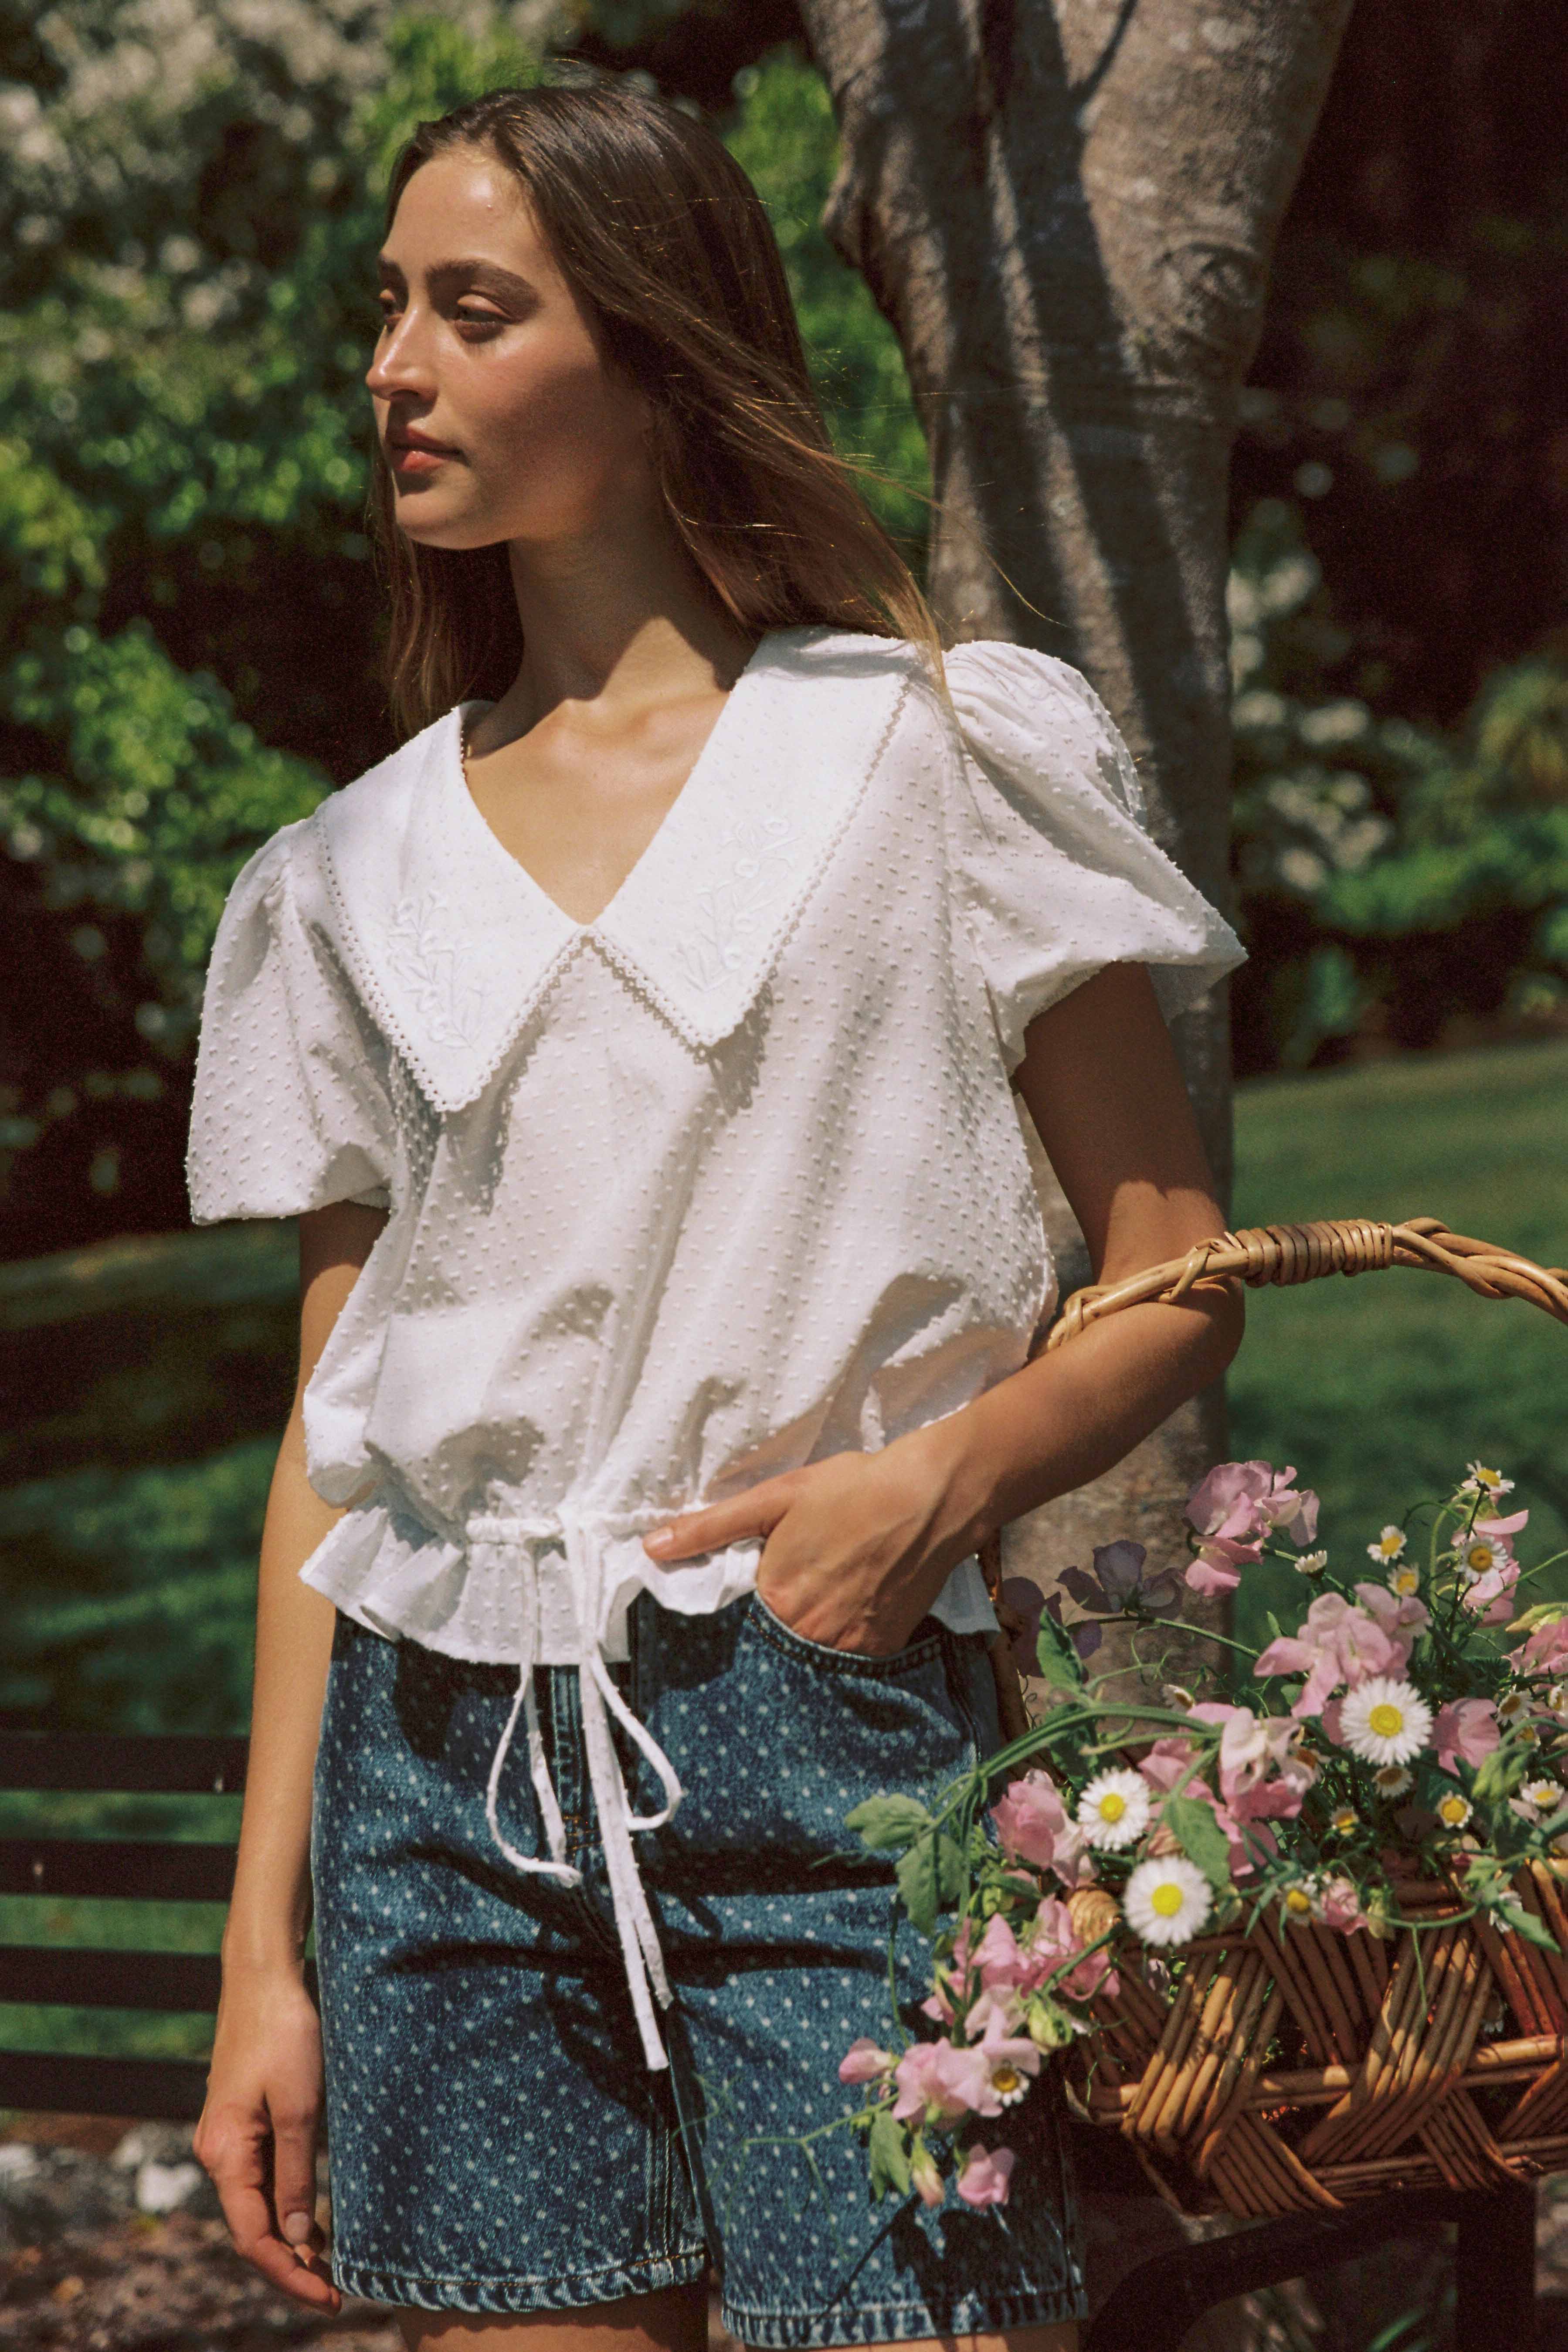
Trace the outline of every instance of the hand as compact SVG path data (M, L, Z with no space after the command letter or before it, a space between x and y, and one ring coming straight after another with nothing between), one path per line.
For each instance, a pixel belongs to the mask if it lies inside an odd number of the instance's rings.
M315 2223L315 2158L322 2081L319 2020L299 1972L226 1977L204 2109L195 2137L195 2154L215 2182L236 2250L277 2287L313 2310L335 2314L342 2301L322 2263L323 2235Z
M883 1656L905 1646L958 1561L974 1550L988 1530L964 1499L963 1456L944 1421L910 1433L874 1454L843 1453L762 1482L738 1496L686 1513L644 1538L648 1555L662 1565L760 1535L764 1541L756 1580L761 1598L784 1622L810 1641L852 1653Z

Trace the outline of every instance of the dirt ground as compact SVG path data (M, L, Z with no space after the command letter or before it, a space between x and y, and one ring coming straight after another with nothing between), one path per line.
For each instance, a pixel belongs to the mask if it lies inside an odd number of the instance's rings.
M189 2131L111 2119L16 2116L0 2130L0 2352L270 2352L306 2343L318 2352L402 2352L401 2337L385 2307L356 2302L323 2323L268 2285L233 2253L206 2179L191 2159ZM1318 2301L1307 2287L1289 2288L1218 2312L1188 2339L1189 2352L1353 2352L1351 2317L1340 2294L1330 2308L1320 2285ZM1541 2352L1567 2344L1568 2175L1543 2183L1540 2201L1538 2287L1549 2297ZM1394 2248L1379 2260L1383 2285L1394 2274L1405 2304L1438 2282L1443 2258L1408 2248L1405 2263ZM1102 2218L1091 2236L1091 2263L1103 2291L1130 2250L1110 2242L1116 2230ZM719 2325L715 2305L710 2352L740 2352ZM1382 2315L1368 2311L1369 2327L1352 2326L1364 2343L1378 2332ZM1448 2335L1440 2317L1426 2340L1436 2352Z

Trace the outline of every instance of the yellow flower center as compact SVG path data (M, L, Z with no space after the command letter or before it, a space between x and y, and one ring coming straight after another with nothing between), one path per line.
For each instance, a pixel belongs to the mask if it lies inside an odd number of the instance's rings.
M1127 1802L1123 1796L1116 1791L1108 1791L1098 1801L1098 1809L1100 1818L1108 1823L1115 1823L1123 1817L1127 1810Z
M1174 1916L1182 1908L1184 1892L1178 1882L1163 1882L1152 1890L1150 1897L1151 1907L1158 1916L1167 1918Z
M1288 1893L1285 1898L1286 1908L1300 1915L1309 1912L1311 1908L1310 1896L1300 1888L1292 1888Z
M1385 1701L1376 1705L1371 1709L1368 1719L1370 1729L1380 1738L1393 1738L1403 1730L1403 1713L1395 1705Z
M1492 1549L1489 1544L1479 1543L1469 1547L1467 1555L1467 1564L1473 1570L1479 1573L1485 1572L1492 1564Z
M1006 2064L994 2069L991 2079L993 2087L999 2095L1006 2096L1019 2089L1022 2084L1022 2077L1016 2069Z
M1441 1801L1438 1808L1439 1817L1447 1826L1459 1826L1468 1815L1468 1808L1466 1801L1453 1796Z

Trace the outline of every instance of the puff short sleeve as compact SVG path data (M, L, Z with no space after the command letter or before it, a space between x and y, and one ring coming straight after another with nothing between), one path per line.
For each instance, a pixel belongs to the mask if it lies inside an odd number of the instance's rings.
M395 1134L378 1040L358 1012L343 974L301 913L297 864L310 861L313 839L309 819L281 829L250 858L231 887L218 927L205 982L187 1158L187 1179L194 1222L199 1225L231 1218L283 1218L345 1201L382 1209L389 1206Z
M954 647L945 659L946 675L964 747L953 849L959 895L987 985L1009 1074L1024 1057L1026 1027L1032 1019L1110 962L1146 964L1166 1019L1187 1007L1247 956L1234 930L1153 840L1147 828L1143 795L1127 747L1088 679L1066 662L1007 643L978 643Z

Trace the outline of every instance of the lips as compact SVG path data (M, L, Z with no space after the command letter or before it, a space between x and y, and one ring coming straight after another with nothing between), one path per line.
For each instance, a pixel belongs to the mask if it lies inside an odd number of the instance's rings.
M411 434L387 436L388 462L399 473L415 473L429 470L461 455L456 449L426 437Z

